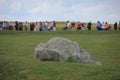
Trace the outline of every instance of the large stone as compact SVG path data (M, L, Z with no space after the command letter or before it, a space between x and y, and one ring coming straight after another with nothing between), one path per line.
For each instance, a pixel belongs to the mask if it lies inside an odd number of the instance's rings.
M100 63L94 60L89 53L80 47L78 43L62 37L56 37L51 39L46 43L40 43L35 49L35 51L34 55L37 60L48 61L59 61L61 62L65 61L69 61L81 63L87 63L96 64L100 64Z

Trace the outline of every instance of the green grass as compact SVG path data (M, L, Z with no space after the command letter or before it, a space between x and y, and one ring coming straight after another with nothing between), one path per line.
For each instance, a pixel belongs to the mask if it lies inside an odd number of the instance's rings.
M16 31L0 31L0 80L120 80L120 35L120 31L95 31L97 30L90 31L84 30L86 31L60 31L62 30L55 32L51 31L39 32L32 32L26 31L28 32L22 31L24 32ZM56 36L65 37L70 39L79 43L81 47L85 49L89 52L90 52L94 59L100 62L103 65L99 66L100 65L83 64L68 62L62 62L40 61L36 61L34 58L34 50L35 48L39 43L46 42L51 38Z

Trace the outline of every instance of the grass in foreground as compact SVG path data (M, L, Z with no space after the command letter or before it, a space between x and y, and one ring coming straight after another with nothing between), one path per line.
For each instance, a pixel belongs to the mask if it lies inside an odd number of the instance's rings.
M0 31L0 80L120 80L120 54L120 36L119 38L120 31L63 31L51 32L47 31L43 32L30 32L4 31ZM90 52L94 59L102 63L102 66L86 64L73 63L69 62L53 62L45 61L47 62L40 61L36 61L33 56L34 56L34 50L37 44L41 43L42 42L47 42L50 38L58 36L59 36L68 38L77 42L81 45L80 46L87 50L89 52Z

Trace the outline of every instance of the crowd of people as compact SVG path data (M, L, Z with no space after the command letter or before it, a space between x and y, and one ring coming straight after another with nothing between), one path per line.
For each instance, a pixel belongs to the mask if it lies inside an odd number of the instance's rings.
M64 30L71 29L84 30L85 30L85 23L78 21L77 24L73 21L73 22L68 21L67 20L66 25L63 29ZM92 23L90 21L87 26L88 30L91 30Z
M92 22L87 23L86 27L85 24L85 23L78 21L76 24L73 20L73 22L68 21L67 20L66 25L63 29L63 30L74 29L81 30L85 30L85 27L89 30L93 29L92 28ZM96 27L97 30L110 30L112 28L111 24L109 24L106 22L100 23L102 22L98 21ZM114 26L114 30L120 30L120 21L118 26L117 22L114 22L116 23L112 26Z
M24 22L17 22L19 21L11 22L5 21L1 21L0 24L0 30L13 30L20 31L24 30L28 31L28 29L31 31L40 31L51 30L56 31L56 22L55 21L51 22L46 22L48 21L44 22L26 22L28 21Z
M0 30L15 30L20 31L24 30L29 31L27 30L34 31L46 31L47 30L52 31L50 30L55 31L56 31L56 22L54 21L50 22L44 21L46 22L26 22L28 21L24 22L20 22L16 21L14 22L10 21L12 22L8 21L1 21L0 24ZM71 29L76 30L85 30L87 28L89 30L93 29L92 28L92 24L93 26L92 22L87 23L87 24L83 22L77 21L79 22L73 22L75 21L71 22L69 20L64 23L66 23L65 28L63 25L63 30L67 30ZM96 25L96 29L99 30L109 30L113 27L111 25L106 22L101 23L99 20ZM119 20L119 24L116 22L114 23L113 28L115 30L120 30L120 22Z

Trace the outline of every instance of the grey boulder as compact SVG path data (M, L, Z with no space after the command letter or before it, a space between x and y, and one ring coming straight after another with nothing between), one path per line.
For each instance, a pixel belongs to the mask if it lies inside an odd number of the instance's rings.
M100 64L100 63L94 60L88 52L80 47L78 43L70 40L66 38L60 37L56 37L51 39L46 43L41 43L35 48L34 55L35 59L43 61L61 61L59 62L70 61L80 63L85 63L96 64Z

